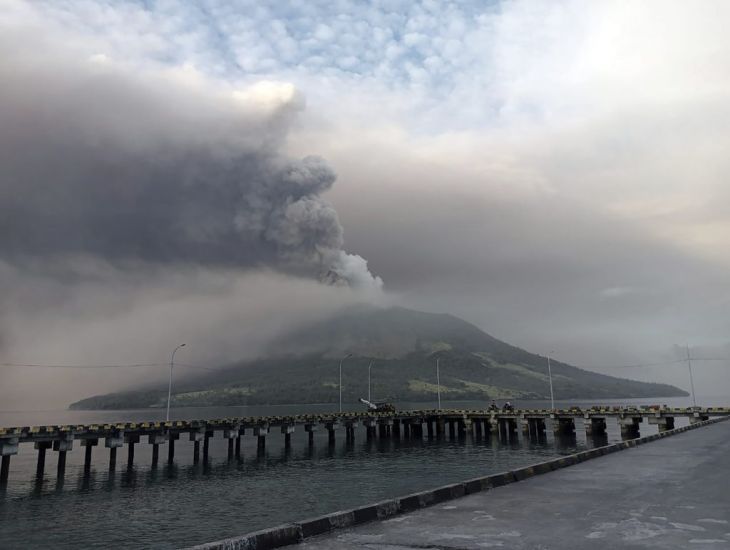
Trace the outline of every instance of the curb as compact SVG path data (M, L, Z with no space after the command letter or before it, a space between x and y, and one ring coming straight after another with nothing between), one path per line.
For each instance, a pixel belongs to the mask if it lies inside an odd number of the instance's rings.
M305 539L335 530L384 519L423 508L478 492L485 491L573 465L598 457L718 422L730 420L730 417L717 417L664 432L612 444L553 459L510 471L477 478L391 499L345 511L340 511L309 519L253 532L239 536L190 547L188 550L268 550L301 542Z

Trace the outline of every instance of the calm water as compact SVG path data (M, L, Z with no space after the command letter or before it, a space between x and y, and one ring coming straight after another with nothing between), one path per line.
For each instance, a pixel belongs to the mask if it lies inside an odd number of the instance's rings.
M206 467L192 464L192 443L181 438L176 444L175 465L167 467L165 446L160 450L161 467L151 470L151 446L142 442L136 446L134 469L126 469L126 448L119 449L116 472L108 472L108 450L101 445L94 448L94 461L90 478L82 477L83 449L77 444L68 455L65 480L56 480L56 453L48 451L45 477L39 484L35 479L36 454L31 445L22 445L20 454L12 458L9 484L0 495L0 548L174 548L211 541L283 523L512 468L607 442L586 440L582 426L576 423L576 437L555 440L549 430L546 439L534 442L520 436L515 440L504 443L493 437L480 441L465 440L365 441L363 428L357 428L355 444L345 444L343 431L333 448L327 444L326 431L318 432L313 449L308 446L304 431L293 434L291 451L285 452L281 435L273 433L268 437L266 455L257 456L255 438L247 434L243 440L241 461L227 462L227 443L222 439L211 439L210 451L211 463ZM52 411L36 413L0 412L0 426L149 420L160 417L160 411ZM236 407L173 410L172 418L185 419L333 411L333 405L300 405L276 407ZM616 424L608 421L608 441L621 440ZM462 402L445 405L451 408L481 408L485 403ZM686 399L654 400L671 406L688 404ZM402 403L402 408L433 408L433 404ZM642 435L654 433L656 428L642 423ZM528 402L530 407L546 405L539 402ZM613 399L612 404L632 402Z

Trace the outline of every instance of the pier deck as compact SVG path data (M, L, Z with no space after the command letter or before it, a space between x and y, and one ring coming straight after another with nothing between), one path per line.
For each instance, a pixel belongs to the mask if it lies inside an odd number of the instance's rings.
M466 550L496 547L519 549L561 550L566 548L577 549L721 549L730 548L730 422L721 422L573 466L392 518L312 538L289 548L308 549L453 549Z

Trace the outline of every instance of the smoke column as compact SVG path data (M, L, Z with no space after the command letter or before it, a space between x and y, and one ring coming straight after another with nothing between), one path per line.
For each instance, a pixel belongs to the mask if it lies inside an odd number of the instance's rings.
M323 159L313 156L295 160L282 153L290 123L303 106L303 99L291 85L264 82L242 90L206 81L193 71L131 69L98 56L80 58L72 51L59 53L52 43L29 44L25 29L0 25L0 166L0 259L16 265L86 257L98 258L119 265L140 262L156 264L194 264L251 269L259 267L364 288L380 289L383 282L368 271L366 260L343 250L343 231L335 210L321 195L333 186L336 176Z

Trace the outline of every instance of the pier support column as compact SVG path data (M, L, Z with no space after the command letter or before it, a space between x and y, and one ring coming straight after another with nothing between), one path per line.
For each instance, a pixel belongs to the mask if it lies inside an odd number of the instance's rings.
M175 441L179 439L180 435L178 432L167 432L168 448L168 462L167 460L168 465L172 465L174 461L175 447Z
M521 430L524 437L530 437L531 429L531 423L529 419L525 418L521 418L520 421Z
M644 420L640 417L620 417L618 420L622 438L625 439L631 439L638 438L640 434L639 424Z
M60 480L65 476L66 453L73 449L73 434L68 434L64 439L54 440L53 443L53 450L58 452L57 476Z
M269 432L269 426L258 426L254 428L254 434L257 438L257 449L259 453L263 453L265 451L266 441L266 437Z
M48 441L40 441L35 443L34 447L38 450L38 455L36 473L36 478L42 478L44 474L45 462L46 450L52 447L52 442Z
M305 430L308 434L308 443L311 447L314 443L314 433L317 429L317 425L315 424L305 424ZM368 434L369 436L369 431Z
M328 432L328 444L330 445L334 445L335 441L335 433L337 426L338 428L338 423L335 422L325 423L325 427Z
M130 469L133 467L134 460L135 444L140 441L140 435L138 434L127 433L125 436L125 440L127 443L128 447L127 468Z
M690 424L693 424L708 420L710 416L702 415L698 414L700 413L695 412L693 416L689 417L689 420Z
M377 423L376 419L372 418L367 418L363 420L363 424L366 429L366 438L368 442L374 440ZM408 437L408 425L404 423L403 428L404 437Z
M1 459L0 472L0 485L6 484L9 476L10 457L17 454L19 449L19 438L8 438L4 439L0 439L0 455Z
M345 423L346 431L346 442L353 443L355 439L355 429L357 426L357 422L353 421L349 421Z
M435 420L436 428L436 434L437 438L441 438L444 436L445 432L445 420L442 416L438 416Z
M553 421L553 433L557 435L560 434L567 435L571 435L575 433L575 423L574 418L570 417L555 417L554 415L551 417Z
M206 430L204 433L203 442L203 462L204 466L208 464L209 458L209 445L210 438L214 436L214 432L210 430Z
M242 438L245 434L245 428L241 427L238 430L238 435L235 442L235 457L238 459L242 458L241 457L241 442Z
M659 433L664 432L675 428L675 418L673 417L659 416L661 417L649 417L647 422L651 425L652 424L657 425Z
M5 485L7 482L9 476L10 458L11 455L2 455L1 459L0 468L0 485Z
M601 435L606 433L606 419L602 417L584 417L584 423L586 435L588 437L595 435Z
M400 438L401 432L401 420L399 419L394 419L393 422L392 432L394 437L398 439Z
M433 439L434 435L434 423L433 419L429 418L427 420L426 418L427 433L428 439Z
M449 439L455 439L455 434L456 430L455 421L449 418L448 423Z
M227 447L227 459L230 461L234 458L234 442L238 437L238 426L230 428L224 430L223 434L224 438L228 440Z
M458 437L461 439L466 437L467 429L467 424L468 422L470 428L470 421L466 419L459 419L456 421L458 433Z
M200 442L205 438L205 433L200 430L189 432L189 440L193 442L193 464L199 464ZM157 464L154 456L156 445L153 448L153 465ZM150 437L150 443L154 443L152 434Z
M152 468L156 468L158 464L159 460L159 445L164 443L166 440L165 434L161 432L157 433L151 434L148 437L148 441L152 446Z
M84 460L84 464L83 471L85 476L88 476L90 472L92 457L92 451L93 447L98 445L98 439L94 438L95 439L82 439L80 442L81 446L85 447Z
M546 429L545 420L542 418L527 418L529 433L530 437L533 437L538 439L545 434Z
M284 445L287 450L291 448L291 435L295 430L295 426L287 424L281 426L281 433L284 434Z
M116 466L116 460L117 448L122 447L124 443L124 432L118 432L118 433L105 438L105 447L109 449L109 470L111 471L115 470Z

